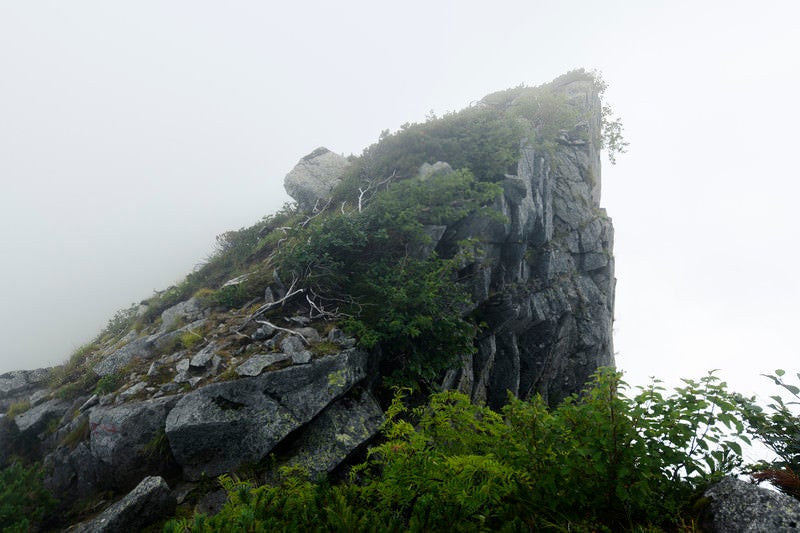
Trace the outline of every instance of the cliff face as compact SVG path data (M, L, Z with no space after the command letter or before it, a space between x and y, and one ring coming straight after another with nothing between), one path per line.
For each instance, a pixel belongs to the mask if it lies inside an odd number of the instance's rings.
M43 461L47 469L46 485L60 498L62 511L108 490L124 494L149 475L164 476L176 491L166 497L163 481L145 479L162 500L156 507L172 510L176 503L205 505L202 479L243 468L263 469L270 454L280 464L300 464L316 475L332 472L376 435L384 416L375 394L381 382L377 373L380 346L368 352L326 316L318 301L270 268L255 269L233 279L206 278L215 290L172 288L109 326L109 331L64 367L0 375L0 406L10 414L0 416L0 468L15 454ZM446 224L424 226L430 239L407 253L417 257L459 258L458 281L467 287L472 301L463 312L478 326L474 352L438 376L443 386L468 393L474 400L497 408L505 403L509 391L524 398L539 393L552 404L577 391L599 366L614 365L611 332L614 298L613 229L600 203L600 103L592 82L581 79L552 88L583 118L570 129L561 129L545 148L519 138L516 172L498 180L502 190L490 206L498 217L474 212ZM303 226L322 211L348 168L348 160L321 148L306 156L287 177L287 187L297 198L303 212L290 219ZM225 239L228 263L246 238L259 245L248 249L248 262L269 267L286 227L278 227L266 236L263 229L240 231L237 240ZM428 179L452 172L450 165L430 159L417 178ZM368 196L361 191L353 217Z
M464 266L464 271L469 274L479 319L489 325L478 338L478 354L464 359L463 366L448 373L445 383L495 407L504 404L508 390L524 399L537 392L553 404L579 389L598 367L613 365L612 329L614 298L613 227L609 218L600 206L600 162L597 144L600 134L600 102L588 82L574 82L561 88L575 104L587 110L590 119L579 127L585 131L562 132L552 153L537 154L535 150L523 146L516 176L507 176L503 183L503 194L495 207L508 219L506 224L493 223L474 217L461 221L445 231L436 250L445 255L452 252L461 240L478 237L480 260Z

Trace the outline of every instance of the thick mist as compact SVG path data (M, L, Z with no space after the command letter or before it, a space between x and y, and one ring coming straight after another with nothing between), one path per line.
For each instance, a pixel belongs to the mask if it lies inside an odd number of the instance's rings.
M57 364L98 333L113 313L177 281L213 252L215 234L252 224L287 201L281 181L299 158L321 145L342 154L359 153L385 129L467 106L489 92L522 84L540 84L576 67L599 68L610 86L606 99L622 118L630 148L616 166L604 165L602 197L616 228L617 298L615 343L618 363L634 384L654 375L668 380L698 376L714 368L744 393L761 386L759 375L781 367L797 372L798 353L792 329L800 321L796 209L800 189L793 153L799 114L792 92L800 80L799 40L794 25L800 9L786 1L746 2L494 2L407 2L389 7L373 2L307 3L277 7L261 2L140 2L124 5L100 2L6 2L0 6L0 240L4 249L0 269L4 297L0 309L0 371Z

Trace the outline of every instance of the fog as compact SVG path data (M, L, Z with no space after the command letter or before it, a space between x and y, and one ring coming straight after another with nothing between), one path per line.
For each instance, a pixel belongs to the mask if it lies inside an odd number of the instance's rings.
M651 374L673 383L679 376L698 377L715 368L740 391L762 393L762 374L780 367L800 371L794 328L800 323L796 207L800 189L794 153L799 115L795 93L800 77L796 2L596 2L592 1L404 2L302 2L274 7L265 2L3 2L0 6L0 199L3 299L0 308L0 371L58 364L99 332L113 313L179 280L213 251L215 234L252 224L287 201L281 180L300 158L320 145L342 154L358 154L384 130L467 106L490 92L522 84L537 85L577 67L601 70L610 87L606 99L622 118L630 147L615 166L603 164L603 203L615 221L618 282L615 333L617 361L632 383L644 383Z

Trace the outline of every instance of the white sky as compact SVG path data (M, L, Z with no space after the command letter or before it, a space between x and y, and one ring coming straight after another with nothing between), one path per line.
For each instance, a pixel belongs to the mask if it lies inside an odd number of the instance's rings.
M799 116L796 92L800 82L800 3L793 1L514 1L296 2L277 7L272 2L135 1L0 1L0 267L0 371L56 364L96 335L113 313L177 281L210 253L217 233L252 224L287 201L281 180L300 158L321 144L343 154L359 153L385 129L464 107L488 93L523 83L536 86L576 67L599 68L610 85L607 98L624 122L630 149L615 167L605 164L603 201L615 223L618 288L615 333L618 364L633 383L644 383L651 374L673 383L679 377L699 377L714 367L740 392L773 391L759 374L779 368L800 371L798 344L800 236L795 216L800 184L795 154Z

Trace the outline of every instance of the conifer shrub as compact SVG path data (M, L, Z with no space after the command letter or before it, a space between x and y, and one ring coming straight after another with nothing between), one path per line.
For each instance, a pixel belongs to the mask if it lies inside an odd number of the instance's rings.
M26 466L16 460L4 469L0 470L0 526L3 532L25 532L37 530L40 522L55 505L55 501L50 492L42 484L43 475L41 465L37 464Z
M741 399L727 391L726 385L712 374L665 394L659 383L630 392L617 372L602 369L583 392L552 409L538 396L526 401L511 397L507 406L499 412L471 403L465 395L451 391L434 394L426 404L416 408L407 407L402 389L388 408L381 442L370 450L366 461L353 469L347 482L336 485L313 481L299 468L283 469L276 484L259 486L227 475L219 479L228 493L229 503L214 517L200 516L168 523L164 531L659 531L693 530L692 503L709 483L735 470L740 455L741 429Z
M472 352L475 327L463 313L469 303L468 291L457 280L458 262L456 258L441 258L433 254L427 257L415 257L410 251L431 241L424 230L426 225L452 223L472 213L493 216L486 207L502 192L498 185L479 181L466 169L447 174L432 176L425 180L408 180L399 182L375 196L361 213L338 212L312 220L306 226L295 228L277 257L277 266L282 275L296 279L309 293L337 303L344 329L356 336L363 347L372 348L379 344L383 355L383 374L391 377L388 381L427 388L427 384L460 355Z

